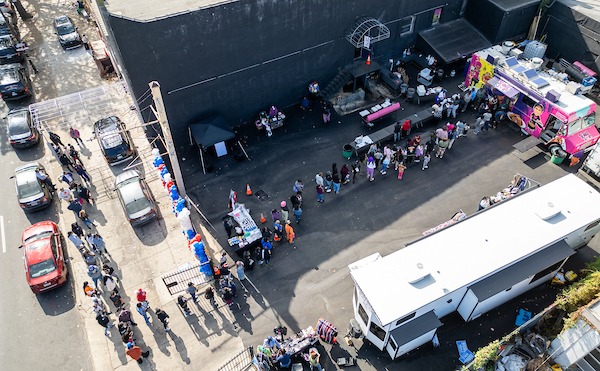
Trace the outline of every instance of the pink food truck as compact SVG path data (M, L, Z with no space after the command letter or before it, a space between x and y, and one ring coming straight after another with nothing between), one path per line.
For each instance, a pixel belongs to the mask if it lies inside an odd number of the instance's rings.
M596 103L580 93L582 85L569 80L566 73L542 68L543 60L539 58L525 59L520 58L520 53L508 47L499 45L473 53L466 75L464 85L470 87L490 89L499 101L508 102L507 118L520 127L522 132L540 139L552 151L554 147L559 146L569 154L579 155L585 151L590 150L600 137L595 121Z

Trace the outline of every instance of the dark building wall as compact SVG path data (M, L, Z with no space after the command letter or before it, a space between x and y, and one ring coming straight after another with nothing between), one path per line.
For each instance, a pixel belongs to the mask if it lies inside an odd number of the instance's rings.
M387 25L391 32L391 38L374 45L373 57L383 61L402 54L403 49L414 44L417 32L430 27L434 8L443 6L442 21L458 18L462 0L416 0L399 2L384 0L292 0L262 1L254 0L231 3L146 23L110 16L109 21L126 73L134 94L138 98L147 90L149 81L156 80L161 84L165 104L176 142L184 141L187 136L187 125L212 112L224 113L232 126L251 120L271 103L283 107L298 102L307 91L308 82L316 79L324 86L333 78L340 68L352 62L355 48L343 37L356 18L365 15L374 17ZM416 14L414 31L409 35L401 35L401 18Z
M540 1L524 0L469 0L464 17L472 24L493 44L509 40L520 39L525 38L538 7Z
M564 4L557 1L553 5L545 14L542 18L538 32L538 37L546 36L546 41L548 44L547 56L554 58L563 58L570 62L579 61L600 74L600 22L590 18L578 12L573 10Z

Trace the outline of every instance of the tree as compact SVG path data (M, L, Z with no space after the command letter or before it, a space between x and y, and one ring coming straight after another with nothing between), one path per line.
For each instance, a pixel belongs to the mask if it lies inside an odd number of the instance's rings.
M27 12L27 11L23 5L22 6L21 0L12 0L12 2L22 20L25 21L32 18L34 16Z

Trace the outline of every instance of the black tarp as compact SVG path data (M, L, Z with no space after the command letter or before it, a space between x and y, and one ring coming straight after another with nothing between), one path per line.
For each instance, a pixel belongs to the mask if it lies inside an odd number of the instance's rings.
M462 18L453 21L441 24L432 29L420 32L417 39L416 48L426 53L430 53L437 57L440 61L446 64L452 63L470 56L475 52L491 46L490 42L473 26L466 20L466 19Z
M217 143L229 140L235 138L235 134L230 129L230 127L223 115L216 115L202 120L197 123L190 125L191 134L195 142L200 146L205 147L209 147Z
M594 0L558 0L550 7L542 18L537 34L537 38L545 36L548 47L547 57L556 58L563 58L570 62L579 61L596 72L600 72L600 25L600 4Z
M471 0L468 3L465 13L465 18L471 23L489 40L493 43L499 43L508 40L519 40L525 38L535 15L536 15L540 0L479 0L475 1Z

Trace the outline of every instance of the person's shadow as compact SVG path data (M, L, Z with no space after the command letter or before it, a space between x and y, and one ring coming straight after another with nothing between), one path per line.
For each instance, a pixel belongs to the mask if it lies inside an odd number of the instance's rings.
M169 337L171 338L175 345L176 350L178 351L182 359L182 361L186 363L186 364L190 364L191 361L188 356L187 348L182 338L178 337L173 331L169 331L171 332L168 332Z

